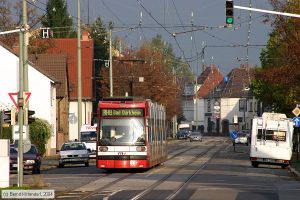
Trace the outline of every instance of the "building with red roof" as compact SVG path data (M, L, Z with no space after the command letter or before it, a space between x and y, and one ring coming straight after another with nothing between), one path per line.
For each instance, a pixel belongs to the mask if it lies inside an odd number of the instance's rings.
M78 120L78 106L77 102L78 98L77 84L78 76L78 63L77 42L77 38L53 38L52 40L53 46L47 50L47 53L58 54L62 54L67 56L68 76L69 80L68 84L69 92L69 140L78 139L78 128L77 124ZM88 37L88 33L84 31L81 41L81 69L82 107L82 124L88 124L91 122L92 110L92 101L94 100L93 83L93 40Z

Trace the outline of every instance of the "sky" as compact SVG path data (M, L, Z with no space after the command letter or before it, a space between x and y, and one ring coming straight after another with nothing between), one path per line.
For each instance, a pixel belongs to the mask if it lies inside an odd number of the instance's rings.
M224 28L225 22L225 0L81 0L81 18L84 23L93 23L99 16L106 24L111 20L114 24L114 29L113 36L122 36L130 47L137 48L146 40L150 40L158 34L162 35L163 39L172 45L174 51L177 57L181 57L183 62L188 61L193 72L199 75L202 71L202 61L200 57L203 48L204 50L204 63L208 65L212 64L216 65L224 76L228 74L232 69L248 62L251 67L260 66L260 53L263 46L267 44L269 34L272 30L270 23L263 23L265 13L251 12L251 24L249 30L249 11L237 9L234 9L234 28ZM249 7L249 2L255 8L273 10L267 0L234 0L234 5ZM75 20L77 16L77 0L66 0L68 7L69 13ZM36 0L35 4L42 7L48 0ZM250 46L248 48L244 47L231 47L234 45L245 45L249 42ZM201 27L207 27L200 31Z

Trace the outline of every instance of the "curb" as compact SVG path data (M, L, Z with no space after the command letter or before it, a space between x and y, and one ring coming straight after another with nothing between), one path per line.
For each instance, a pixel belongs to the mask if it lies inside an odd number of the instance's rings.
M290 166L289 168L291 172L297 176L298 177L300 177L300 173L296 170Z

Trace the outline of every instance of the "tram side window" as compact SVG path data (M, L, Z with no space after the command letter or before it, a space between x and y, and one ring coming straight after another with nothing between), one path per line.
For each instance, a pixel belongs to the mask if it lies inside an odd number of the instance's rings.
M152 142L155 141L155 132L154 134L155 130L154 118L151 118L152 124L152 129L151 127L152 131L151 130L152 138Z
M152 119L148 118L148 142L151 142L151 120Z
M159 117L157 121L158 121L158 141L161 141L161 125L160 121L161 121Z

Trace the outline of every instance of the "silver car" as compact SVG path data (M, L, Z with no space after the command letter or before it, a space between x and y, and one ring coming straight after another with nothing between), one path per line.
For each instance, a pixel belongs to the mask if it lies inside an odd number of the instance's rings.
M60 151L59 152L59 167L64 167L65 164L85 164L86 167L89 166L89 155L90 151L88 150L83 142L67 142L63 144Z
M203 137L201 133L199 132L192 132L190 135L190 142L194 141L198 141L202 142L202 137Z

